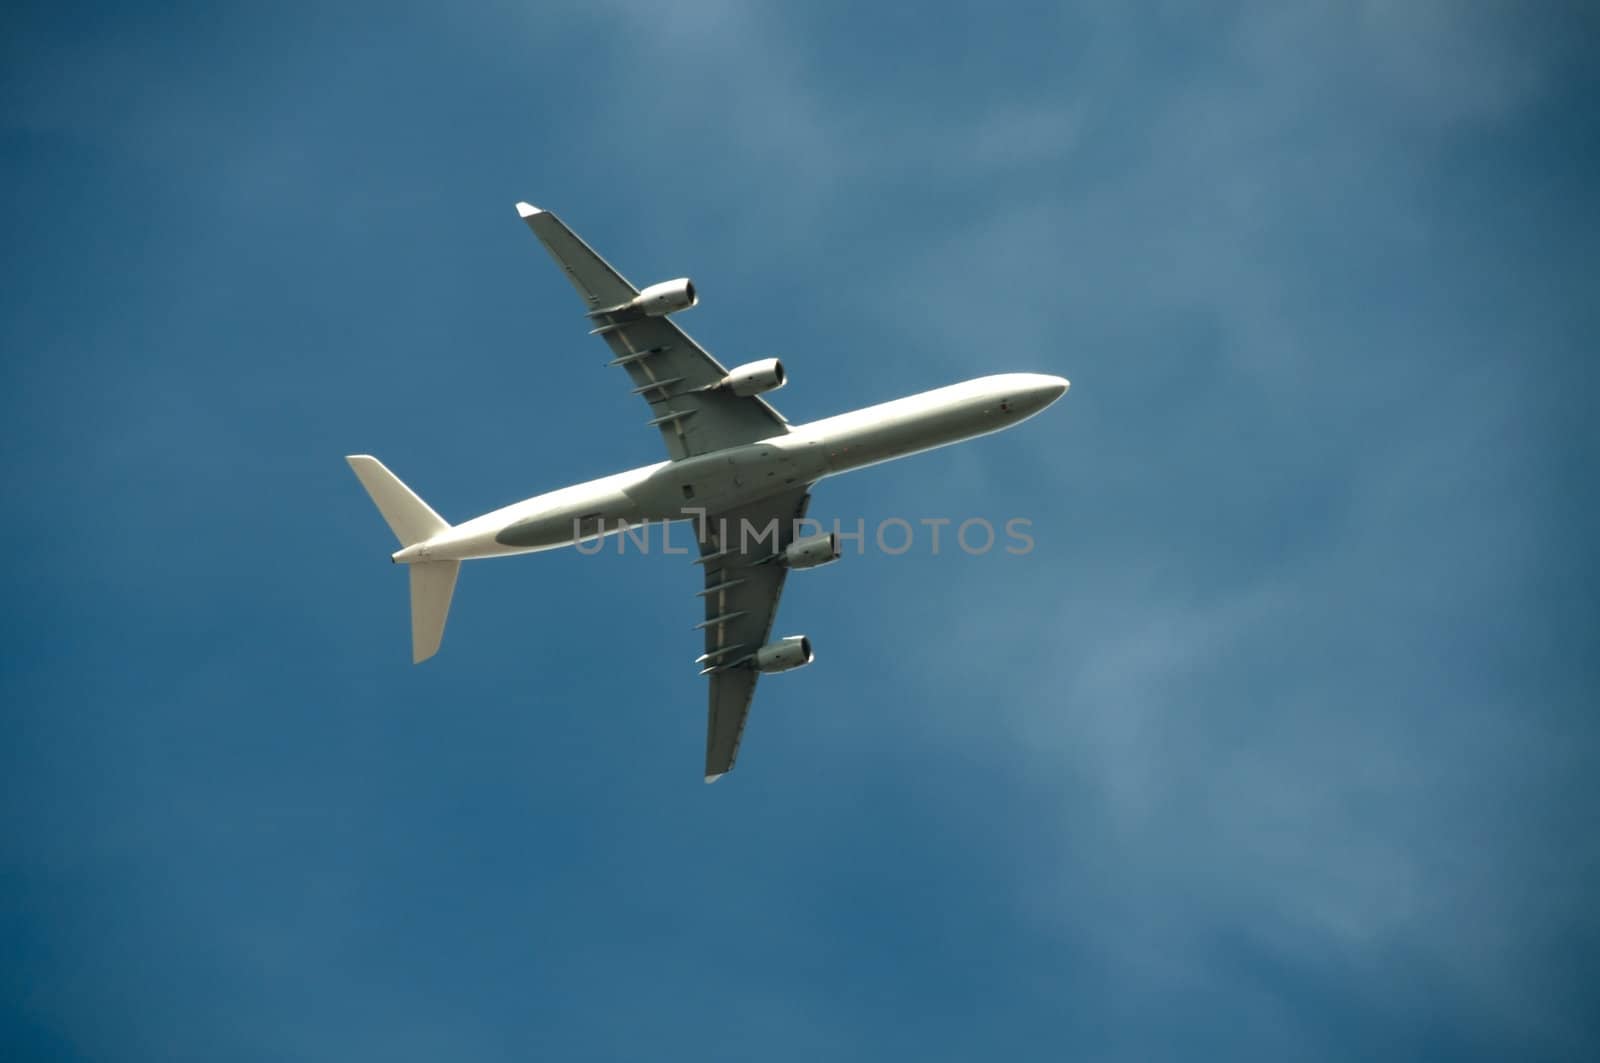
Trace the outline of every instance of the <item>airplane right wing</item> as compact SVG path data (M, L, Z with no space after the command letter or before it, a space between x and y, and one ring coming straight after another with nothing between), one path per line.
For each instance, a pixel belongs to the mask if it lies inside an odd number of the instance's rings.
M809 487L803 487L732 510L707 516L701 533L701 563L705 568L704 611L705 653L699 660L710 677L705 781L710 782L733 769L759 673L752 660L757 650L769 640L788 568L769 560L793 541L795 521L804 516L809 504Z
M680 459L784 434L789 430L784 418L759 396L738 396L727 390L703 390L719 383L728 371L665 315L654 316L623 308L640 293L554 214L521 202L517 210L586 303L594 334L600 335L616 355L608 365L623 368L635 386L631 390L648 402L652 416L647 425L659 428L670 458Z

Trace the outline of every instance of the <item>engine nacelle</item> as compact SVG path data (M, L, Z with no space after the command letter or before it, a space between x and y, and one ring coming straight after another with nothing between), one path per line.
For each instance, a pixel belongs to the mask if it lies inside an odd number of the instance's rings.
M786 383L786 375L779 358L770 358L741 365L730 371L717 386L732 391L735 395L746 397L781 388Z
M793 541L780 556L780 564L792 569L801 569L821 566L837 560L842 556L837 533L823 533Z
M654 284L644 289L628 304L628 308L640 311L648 316L663 316L695 306L698 301L696 290L690 278L679 278Z
M776 673L804 666L812 662L814 657L809 639L804 636L788 636L760 648L755 655L754 663L757 670L766 673Z

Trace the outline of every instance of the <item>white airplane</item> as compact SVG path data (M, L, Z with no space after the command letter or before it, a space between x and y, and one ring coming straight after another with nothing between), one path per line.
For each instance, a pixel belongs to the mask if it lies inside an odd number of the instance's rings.
M699 301L687 277L636 289L550 212L519 202L518 212L586 302L588 319L616 356L607 365L623 368L648 406L671 459L540 495L451 526L373 456L346 458L401 544L391 561L409 565L414 662L430 658L439 648L461 560L552 550L654 522L692 521L703 567L704 653L696 662L710 681L705 780L710 783L733 768L758 676L810 664L814 653L805 635L769 638L787 571L825 565L841 556L837 533L800 534L812 486L823 478L1008 428L1034 415L1061 397L1071 385L1062 377L1027 373L988 376L801 425L791 425L760 396L785 384L785 370L775 357L727 370L668 317Z

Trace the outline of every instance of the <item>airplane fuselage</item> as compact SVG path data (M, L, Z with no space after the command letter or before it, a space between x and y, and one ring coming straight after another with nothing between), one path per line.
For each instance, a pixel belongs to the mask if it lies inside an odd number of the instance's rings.
M1060 377L1027 373L987 376L797 426L767 439L675 461L652 464L542 494L469 520L391 555L397 563L474 559L553 549L640 524L688 520L728 510L824 478L1001 430L1033 416L1060 397L1070 385Z

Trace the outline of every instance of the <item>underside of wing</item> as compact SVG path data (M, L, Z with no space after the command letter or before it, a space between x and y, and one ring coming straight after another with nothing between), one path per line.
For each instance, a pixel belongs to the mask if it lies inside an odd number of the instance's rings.
M695 303L693 285L685 279L653 286L641 293L553 214L524 203L518 205L519 213L586 303L592 333L602 337L615 355L608 365L623 369L632 383L632 393L641 396L650 407L649 425L659 429L671 459L680 459L783 434L789 429L783 417L757 394L739 395L722 386L729 372L666 315Z
M711 784L733 768L760 673L751 668L742 668L712 676L709 686L709 708L705 781Z
M733 769L760 671L756 668L755 655L768 643L788 569L773 559L793 542L796 522L804 516L809 502L808 488L800 488L742 508L708 516L700 534L701 562L705 566L704 610L705 654L699 659L710 679L705 777L708 783Z

